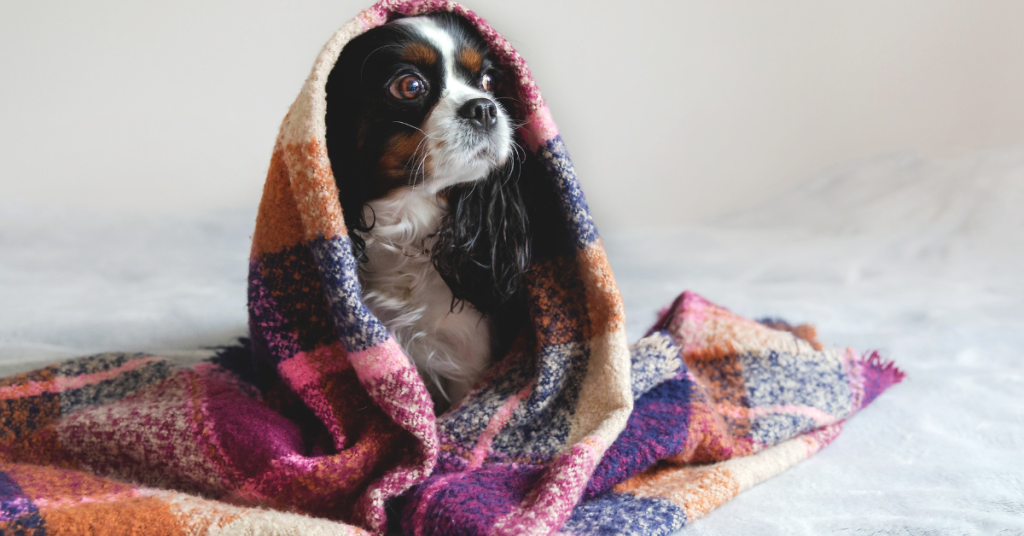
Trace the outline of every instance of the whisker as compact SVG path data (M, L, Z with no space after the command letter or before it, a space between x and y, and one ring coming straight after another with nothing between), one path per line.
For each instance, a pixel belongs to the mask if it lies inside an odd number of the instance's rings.
M428 139L424 137L413 152L407 165L407 168L414 159L418 161L412 169L410 175L411 181L413 186L425 182L425 163L426 159L429 155L429 150L424 150L421 158L416 157Z
M513 97L507 97L509 96L502 97L496 96L495 99L498 100L510 100L517 103L517 104L521 104L520 100Z
M524 162L526 157L525 151L514 139L511 140L511 144L518 159L520 163Z
M420 128L410 124L397 120L393 120L392 122L403 125L416 130L420 132L424 136L431 139L440 139L435 136L431 136L425 131Z

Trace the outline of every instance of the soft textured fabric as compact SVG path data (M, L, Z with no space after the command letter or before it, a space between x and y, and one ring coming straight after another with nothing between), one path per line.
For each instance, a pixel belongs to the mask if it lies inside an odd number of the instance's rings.
M863 358L849 350L823 350L808 328L742 319L690 292L677 297L648 335L632 346L626 344L622 302L564 146L521 57L476 15L451 2L381 2L340 29L324 48L282 126L273 154L253 239L249 283L251 347L226 353L220 361L181 370L151 355L104 354L75 360L0 382L3 425L0 429L0 528L37 528L41 533L128 532L154 526L169 534L293 533L297 534L385 532L390 514L407 534L666 534L819 450L839 432L842 422L902 376L875 355ZM440 9L456 11L477 26L517 85L522 126L516 135L528 154L521 180L540 200L541 218L534 221L536 257L527 282L530 320L509 353L498 361L463 402L436 420L424 384L392 336L362 303L356 270L324 144L325 82L338 53L349 39L400 14L417 14Z

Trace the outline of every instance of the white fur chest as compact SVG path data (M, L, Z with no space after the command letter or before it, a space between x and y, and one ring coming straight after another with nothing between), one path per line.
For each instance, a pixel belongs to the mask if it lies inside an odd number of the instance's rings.
M372 231L363 234L366 244L367 262L361 264L359 270L364 302L396 338L420 372L436 402L438 393L454 402L464 396L489 363L491 350L490 321L472 306L465 304L451 310L452 292L432 265L430 251L434 243L434 235L446 208L436 195L413 188L400 188L381 198L370 202L366 212L366 222L375 222Z

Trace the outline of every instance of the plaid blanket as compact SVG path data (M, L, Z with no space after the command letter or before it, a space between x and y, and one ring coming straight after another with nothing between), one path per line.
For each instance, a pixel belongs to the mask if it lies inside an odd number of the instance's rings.
M213 361L182 369L156 356L113 353L75 359L0 382L0 532L6 534L381 534L390 530L419 535L484 534L668 534L752 486L806 458L836 438L846 419L903 376L891 364L844 349L822 349L810 327L744 319L688 291L674 300L647 335L631 346L625 341L623 304L565 147L521 56L477 15L450 1L382 1L343 26L327 43L283 123L273 153L253 238L249 280L250 341ZM477 26L517 85L522 126L516 136L528 152L522 186L538 193L544 214L528 283L529 322L512 347L461 403L436 419L423 381L389 332L362 303L357 272L324 144L325 82L339 51L349 39L395 16L453 10Z

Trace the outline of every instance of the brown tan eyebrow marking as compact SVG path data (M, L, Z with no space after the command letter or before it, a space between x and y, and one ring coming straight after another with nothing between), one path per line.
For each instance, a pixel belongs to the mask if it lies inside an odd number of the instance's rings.
M483 59L483 55L478 51L472 48L465 47L460 50L458 57L458 61L460 65L471 72L476 73L481 69Z
M437 53L431 47L418 43L414 43L406 46L403 50L402 59L413 63L424 64L433 64L437 62Z

